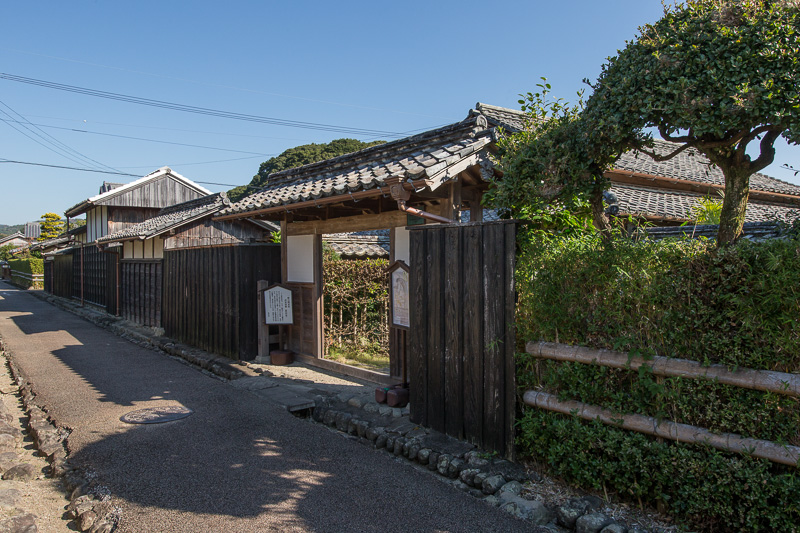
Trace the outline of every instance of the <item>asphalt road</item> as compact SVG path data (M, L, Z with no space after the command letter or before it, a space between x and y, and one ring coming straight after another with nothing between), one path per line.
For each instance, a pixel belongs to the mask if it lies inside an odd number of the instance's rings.
M534 531L538 529L461 492L426 471L348 439L321 426L297 418L244 392L167 356L142 348L0 281L0 332L16 362L30 381L39 400L59 424L73 429L68 441L71 462L92 468L123 511L119 530L137 532L346 531ZM132 410L165 405L182 405L194 411L187 419L156 425L127 425L118 419Z

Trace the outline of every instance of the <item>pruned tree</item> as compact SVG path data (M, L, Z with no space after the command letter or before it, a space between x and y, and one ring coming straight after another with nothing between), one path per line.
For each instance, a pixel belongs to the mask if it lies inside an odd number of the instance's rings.
M750 176L772 163L775 155L774 143L781 136L794 145L800 141L800 4L797 0L689 0L672 8L666 7L664 16L654 24L642 27L638 36L604 66L583 114L597 148L603 145L637 149L658 161L667 160L692 147L705 154L712 163L720 168L725 178L725 192L717 240L719 244L733 243L741 234L748 201ZM650 149L652 128L664 139L676 143L674 151L660 156Z
M44 241L58 237L65 229L65 221L61 219L60 215L50 212L43 214L40 223L40 235L37 240L40 241Z

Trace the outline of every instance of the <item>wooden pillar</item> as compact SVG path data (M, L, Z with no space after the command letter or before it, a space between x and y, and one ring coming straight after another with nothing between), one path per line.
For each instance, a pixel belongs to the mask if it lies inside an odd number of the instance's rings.
M264 292L269 286L269 282L265 280L258 280L257 285L258 311L258 324L257 328L258 334L258 344L257 361L262 362L266 362L270 352L269 347L269 327L265 322Z
M313 308L314 340L314 356L320 358L324 357L324 321L323 270L322 237L321 233L314 236L314 302Z

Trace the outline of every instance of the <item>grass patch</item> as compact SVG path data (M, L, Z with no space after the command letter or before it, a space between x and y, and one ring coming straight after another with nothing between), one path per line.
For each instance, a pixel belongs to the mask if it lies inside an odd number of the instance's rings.
M361 350L350 346L344 345L342 346L329 346L326 359L370 370L381 372L388 373L390 362L389 355L385 353Z

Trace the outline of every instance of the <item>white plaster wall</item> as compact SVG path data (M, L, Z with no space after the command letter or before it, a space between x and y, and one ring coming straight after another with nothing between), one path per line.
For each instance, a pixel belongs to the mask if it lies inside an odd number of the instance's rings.
M394 248L395 255L394 260L399 260L404 261L407 265L411 266L410 259L410 239L409 234L410 232L403 227L396 227L394 233L395 237Z
M292 282L305 282L309 283L314 282L314 253L315 235L301 235L299 236L287 236L286 250L287 252L287 281Z

